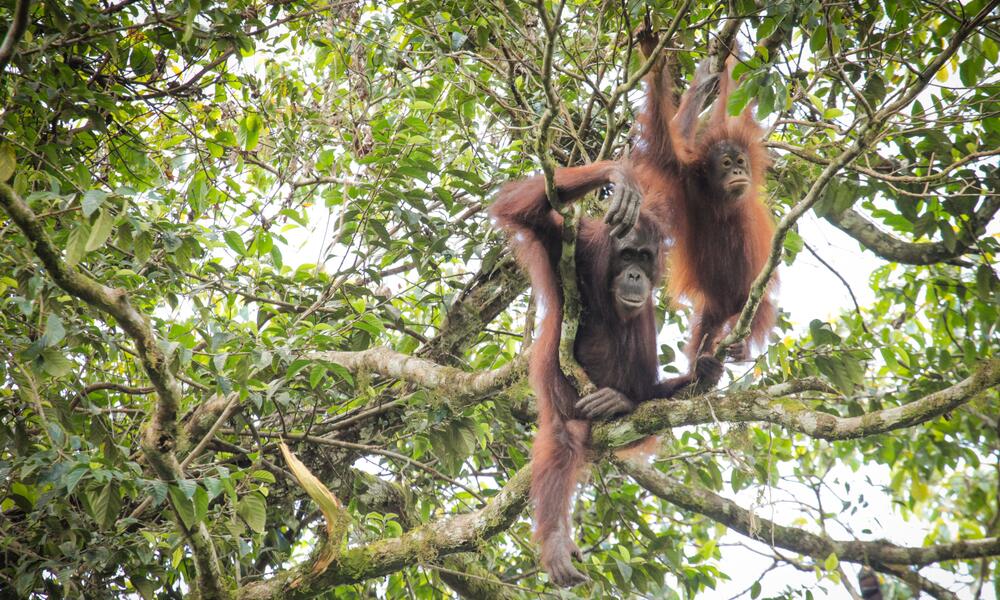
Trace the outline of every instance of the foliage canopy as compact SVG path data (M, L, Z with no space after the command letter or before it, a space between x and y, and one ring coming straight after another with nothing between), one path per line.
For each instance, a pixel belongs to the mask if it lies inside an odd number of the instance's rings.
M754 100L776 160L766 198L787 229L782 259L788 274L817 247L796 221L807 210L846 233L878 265L869 278L871 301L834 316L785 313L778 336L751 367L734 367L731 385L706 399L665 403L597 433L598 460L577 501L575 524L592 581L563 597L714 597L730 577L746 597L799 598L853 584L857 564L883 572L887 597L1000 597L1000 395L996 213L1000 205L1000 21L996 2L665 2L541 3L401 0L389 3L222 0L16 1L0 5L0 20L12 23L0 52L0 206L0 594L21 597L308 597L515 598L554 594L537 568L524 499L534 409L522 369L533 313L526 284L484 215L495 186L538 169L535 141L546 109L554 115L547 152L561 166L623 156L642 90L629 79L643 64L629 36L649 7L658 28L680 19L670 51L679 81L718 40L738 39L744 49L733 113ZM845 529L874 502L851 486L866 477L891 509L923 532L916 549L900 550L893 529ZM621 441L682 426L666 436L656 468L607 455ZM689 315L663 298L663 363L671 370ZM779 568L760 578L724 559L749 556L745 543ZM542 64L548 38L539 12L561 22L550 72ZM799 583L784 583L795 569L815 572ZM784 276L786 291L805 281ZM283 440L299 459L282 456ZM822 285L843 285L829 272Z

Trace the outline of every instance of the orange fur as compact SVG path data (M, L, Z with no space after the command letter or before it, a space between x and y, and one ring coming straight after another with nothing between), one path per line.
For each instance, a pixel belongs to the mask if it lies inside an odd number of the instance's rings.
M668 275L668 288L674 299L685 298L693 303L696 317L687 351L690 358L713 351L717 341L732 324L745 302L752 283L767 261L774 229L770 211L761 199L770 160L762 143L763 128L753 119L751 106L735 117L728 115L726 105L735 84L731 75L735 59L730 56L720 77L719 92L706 126L700 131L691 125L701 107L698 94L702 89L703 65L682 100L676 115L662 76L648 78L649 95L642 120L642 140L634 157L639 171L654 171L660 174L659 183L645 198L644 207L659 217L672 236ZM732 206L725 206L712 190L715 183L706 179L713 148L724 140L741 148L749 158L751 183L741 199ZM753 322L750 342L758 346L763 344L775 321L776 313L771 297L777 284L776 276L771 282Z

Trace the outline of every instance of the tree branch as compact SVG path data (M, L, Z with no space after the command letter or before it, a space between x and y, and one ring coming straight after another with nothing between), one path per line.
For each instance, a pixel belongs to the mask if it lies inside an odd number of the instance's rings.
M527 286L527 279L509 251L496 264L484 268L473 277L470 283L448 309L445 319L436 336L418 351L417 355L441 363L452 365L459 364L463 346L467 344L470 338L478 333L510 304Z
M938 600L959 600L958 596L946 588L925 578L916 572L897 565L878 565L877 570L890 574L906 583L917 592L925 592L931 596Z
M505 530L516 520L527 505L531 465L520 468L483 509L460 515L446 517L416 528L396 538L389 538L347 550L333 560L326 569L305 579L301 577L313 568L313 564L306 564L280 573L272 579L251 584L239 591L239 599L244 600L285 599L293 600L310 598L323 591L336 586L354 583L400 570L405 567L432 561L445 555L475 550L480 543ZM304 582L299 587L291 588L291 583L298 580Z
M918 243L906 241L883 231L860 213L850 208L838 214L824 214L824 218L839 229L843 231L880 257L893 262L915 265L927 265L950 261L968 252L974 245L977 238L1000 208L1000 196L990 196L985 199L980 207L972 214L967 223L968 231L963 235L964 239L951 248L943 241Z
M309 352L306 357L312 360L322 360L338 364L353 372L361 371L374 372L386 377L397 378L422 387L437 390L444 394L459 397L475 396L480 397L508 386L523 376L526 369L527 357L524 352L499 369L476 372L466 372L454 367L440 365L429 360L397 352L386 347L377 347L356 352L336 351Z
M1000 555L1000 538L986 538L921 547L898 546L887 541L846 541L834 540L793 527L784 526L757 515L734 502L704 488L688 486L667 476L645 461L624 459L613 456L611 461L635 479L639 484L658 497L674 504L683 509L698 513L718 522L743 535L772 547L778 547L815 558L820 561L835 553L839 560L882 567L886 565L924 565L944 561Z
M922 423L942 415L968 402L981 392L1000 384L1000 358L982 362L972 375L956 384L904 405L876 411L855 417L838 417L828 413L809 409L801 401L775 399L802 391L800 386L781 384L767 388L726 393L713 393L687 400L658 400L642 403L629 418L596 426L593 433L595 448L614 448L674 427L715 422L768 422L823 440L846 440L884 433Z
M684 401L663 400L644 403L629 419L595 427L593 444L598 453L673 426L714 422L713 411L720 421L771 421L823 439L848 439L919 424L961 405L985 389L1000 384L1000 360L984 362L974 375L959 383L904 406L877 411L860 417L841 418L800 407L791 402L772 402L771 398L809 391L832 391L826 383L812 378L778 384L758 390L706 396ZM386 539L346 551L307 584L296 588L289 587L313 566L306 564L240 590L241 599L308 598L332 586L354 583L457 552L476 550L477 543L507 529L526 506L531 465L520 469L484 508L467 514L448 517L409 531L399 538ZM766 539L790 550L824 558L834 551L842 560L872 564L924 564L947 560L1000 555L1000 539L994 538L922 548L907 548L881 542L832 541L794 528L780 526L759 518L730 501L705 490L687 488L648 466L613 457L612 461L622 466L655 494L678 505L703 514L756 539ZM424 381L437 382L447 368L422 362L400 367L400 373L412 368ZM367 356L416 359L381 349ZM365 353L344 353L351 361ZM465 376L481 377L485 374L458 373Z

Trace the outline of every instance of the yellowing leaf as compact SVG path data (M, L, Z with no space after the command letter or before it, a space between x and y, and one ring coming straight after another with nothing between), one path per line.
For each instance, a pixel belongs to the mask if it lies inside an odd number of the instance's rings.
M339 553L339 545L347 530L349 516L340 502L325 485L314 476L302 462L298 459L282 441L279 446L285 461L303 489L320 508L326 522L326 541L315 557L312 572L318 573L324 570L336 557Z
M5 182L13 175L16 164L16 157L14 149L9 144L0 145L0 182Z
M833 571L838 567L839 563L839 559L835 553L830 553L826 558L824 562L824 569L827 571Z

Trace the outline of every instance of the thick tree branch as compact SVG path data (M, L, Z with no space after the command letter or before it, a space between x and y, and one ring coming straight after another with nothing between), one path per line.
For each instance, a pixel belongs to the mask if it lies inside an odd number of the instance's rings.
M813 378L783 383L758 390L706 396L684 401L657 401L644 403L634 415L622 421L596 426L593 445L599 452L625 444L669 427L719 421L770 421L823 439L848 439L892 430L924 422L960 405L987 388L1000 384L1000 359L984 363L974 375L957 384L906 405L875 412L859 417L841 418L802 407L796 401L774 402L773 398L808 391L832 391L826 383ZM307 564L241 590L240 598L307 598L335 585L354 583L457 552L475 550L476 544L508 528L526 506L530 467L522 468L483 509L418 527L399 538L383 540L344 552L323 571L307 578L302 575L314 566ZM792 528L769 524L727 500L707 491L687 488L670 480L653 479L641 482L658 495L685 508L696 510L739 531L754 531L755 539L789 539L796 546L775 544L799 552L824 558L835 551L843 560L876 564L924 564L945 560L991 556L1000 552L1000 541L994 538L925 548L906 548L878 542L835 542ZM445 368L423 362L399 368L398 374L412 370L424 382L439 383ZM628 470L639 479L648 467L657 478L665 477L650 467L628 463ZM367 357L415 360L381 348ZM360 359L364 353L346 353L349 360ZM751 528L749 523L766 523L766 528ZM477 378L485 375L457 372L462 376ZM293 589L292 581L309 581ZM777 528L778 538L771 531L772 525Z
M448 556L442 561L444 568L430 565L437 572L439 577L463 599L472 600L515 600L521 597L517 592L516 586L504 582L477 561L478 555L470 553Z
M834 540L793 527L784 526L759 516L734 502L704 488L686 485L667 476L645 461L612 457L612 462L629 474L641 485L656 496L680 507L706 516L745 536L773 547L778 547L815 558L820 561L835 553L840 560L883 567L887 565L924 565L938 562L1000 555L1000 538L987 538L921 547L903 547L884 541L844 541Z
M985 390L1000 385L1000 358L982 362L971 376L960 382L904 405L885 409L854 417L839 417L823 412L809 409L801 401L776 399L802 390L785 384L762 389L710 394L687 400L658 400L644 403L628 418L595 427L593 435L595 447L617 447L673 427L716 422L769 422L817 438L828 440L846 440L884 433L929 421L968 402Z
M931 581L914 571L898 565L879 565L878 570L884 573L890 574L906 583L916 592L924 592L938 600L959 600L958 596L946 588L936 583Z
M743 22L743 18L732 18L727 20L721 32L715 37L709 41L707 55L713 58L708 73L719 73L723 70L726 60L730 54L734 54L736 50L736 37Z
M159 477L169 483L182 478L182 470L176 458L178 442L177 414L182 398L180 385L159 345L147 318L131 305L124 289L108 287L92 279L64 261L60 253L52 243L35 214L7 184L0 184L0 205L23 232L31 244L33 251L57 285L71 295L96 308L109 317L109 325L117 324L134 340L140 360L157 393L156 409L149 419L142 443L145 456ZM201 522L192 529L185 527L178 514L177 523L191 545L197 570L197 581L205 598L228 598L229 594L224 584L218 558L207 527Z
M970 251L975 245L977 239L1000 209L1000 196L989 195L971 215L957 234L958 240L953 249L943 242L908 242L882 230L869 219L854 209L848 208L838 213L821 214L825 219L852 237L864 246L884 259L905 264L926 265L950 261ZM913 185L922 183L927 184L943 180L952 171L970 162L1000 154L1000 149L968 154L932 174L920 176L898 176L888 175L860 165L848 165L848 169L871 178L892 183ZM830 165L828 160L802 148L778 141L772 141L767 146L786 151L813 164Z
M396 378L426 388L457 397L480 397L508 386L523 376L526 370L527 354L521 354L499 369L476 372L466 372L454 367L440 365L429 360L397 352L385 347L376 347L367 350L355 352L327 351L307 353L306 357L312 360L322 360L338 364L353 372L361 371L378 373L382 376Z
M878 228L875 224L858 212L849 208L838 214L829 214L823 215L826 220L852 237L880 257L894 262L915 265L927 265L950 261L968 252L975 244L977 238L1000 208L1000 196L991 196L986 198L982 204L969 218L966 230L958 233L960 240L952 249L944 241L915 243L903 240Z
M450 516L416 528L397 538L389 538L345 551L320 572L303 576L313 568L313 564L304 564L296 568L280 573L274 578L252 584L240 590L239 597L244 600L285 599L289 600L310 598L335 586L354 583L393 572L408 566L429 562L446 555L476 550L480 543L505 530L517 519L526 506L530 477L530 466L525 466L512 476L501 490L480 510L456 516ZM297 587L290 587L294 581L303 582Z

